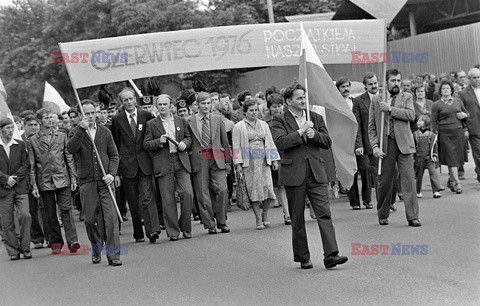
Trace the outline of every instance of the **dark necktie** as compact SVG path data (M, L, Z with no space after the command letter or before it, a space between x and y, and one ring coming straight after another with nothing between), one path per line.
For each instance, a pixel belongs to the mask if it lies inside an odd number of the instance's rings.
M210 145L210 130L209 121L205 115L202 120L203 120L202 129L202 138L203 146L205 147L209 147Z
M394 119L392 115L390 113L389 118L389 132L388 136L393 139L395 138L394 127ZM395 103L396 96L392 95L392 99L390 105L392 107L394 107Z
M136 132L137 126L134 118L135 116L135 114L133 113L131 114L130 115L130 126L132 130L132 132L134 136L135 138L136 136Z

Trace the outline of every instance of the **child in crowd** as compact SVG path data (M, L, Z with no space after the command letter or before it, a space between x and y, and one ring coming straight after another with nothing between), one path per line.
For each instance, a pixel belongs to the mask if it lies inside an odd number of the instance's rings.
M427 168L429 173L432 190L434 198L439 198L442 196L439 192L441 189L440 182L435 167L435 163L437 159L438 153L436 139L436 135L430 131L430 117L427 115L421 115L418 120L417 123L418 130L413 133L416 149L414 165L416 177L417 198L422 198L422 181L425 168Z

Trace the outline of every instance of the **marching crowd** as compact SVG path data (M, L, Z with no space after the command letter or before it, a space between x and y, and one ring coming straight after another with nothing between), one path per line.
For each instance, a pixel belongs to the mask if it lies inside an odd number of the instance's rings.
M433 197L438 199L444 189L437 175L439 165L447 165L449 173L447 188L458 194L462 194L463 165L472 151L477 179L480 183L480 69L476 66L470 70L441 75L438 80L432 74L404 76L396 69L388 70L383 88L375 74L367 73L363 80L366 92L354 97L350 94L351 81L344 76L334 83L351 109L358 123L355 147L357 166L353 186L341 186L336 178L330 139L321 106L312 106L307 110L306 89L298 82L280 90L272 87L254 96L246 90L234 96L205 91L193 75L185 75L182 84L184 88L176 100L165 94L137 97L133 88L125 87L115 97L102 86L98 102L83 99L81 105L59 115L43 108L35 112L25 111L12 119L1 119L0 180L0 210L2 237L10 259L32 258L31 242L36 249L49 246L58 255L66 245L72 254L80 249L72 208L78 209L92 247L92 263L99 263L105 247L108 263L113 266L121 266L120 247L121 219L126 222L130 211L134 241L155 243L163 228L171 241L192 238L192 220L201 222L208 234L229 233L227 213L235 199L244 209L253 208L256 230L270 227L268 212L271 206L283 207L285 225L291 225L294 260L305 269L312 268L306 235L304 213L306 205L319 224L324 251L324 264L327 269L344 263L349 259L339 255L329 204L329 191L345 190L352 209L372 209L372 187L376 197L379 225L388 225L389 212L396 210L396 195L404 201L409 226L420 227L418 200L422 195L422 178L426 168L429 172ZM22 132L22 141L14 139L14 124ZM384 102L380 92L386 90ZM361 179L361 191L358 185L358 175Z

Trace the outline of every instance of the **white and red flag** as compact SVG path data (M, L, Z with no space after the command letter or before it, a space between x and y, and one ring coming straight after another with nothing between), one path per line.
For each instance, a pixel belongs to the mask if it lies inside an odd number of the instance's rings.
M343 97L335 86L330 76L328 75L302 25L301 26L301 44L302 54L299 65L300 69L300 74L299 81L304 82L307 89L307 103L310 105L317 105L325 108L325 119L332 142L332 150L335 163L337 178L346 189L353 185L353 176L357 169L354 151L355 140L357 133L357 121L352 111Z

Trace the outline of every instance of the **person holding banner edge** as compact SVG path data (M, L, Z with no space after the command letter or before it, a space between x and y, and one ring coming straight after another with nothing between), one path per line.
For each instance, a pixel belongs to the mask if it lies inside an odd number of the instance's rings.
M71 131L67 147L68 151L76 156L80 195L83 205L83 211L87 235L92 245L92 264L100 264L103 244L105 240L107 257L110 266L121 266L120 255L120 244L118 218L112 194L109 194L108 185L114 184L114 178L117 172L119 160L118 152L109 129L96 123L95 103L90 100L83 100L82 104L85 115L76 128ZM98 158L105 167L105 176L101 171Z
M374 156L382 160L377 193L377 207L379 222L380 225L389 225L388 219L390 210L391 195L393 190L395 167L397 164L401 180L401 184L406 211L406 215L409 226L417 227L421 226L418 217L419 210L416 192L415 178L413 162L413 153L415 153L415 146L413 136L409 124L415 120L415 112L413 104L413 99L411 94L400 91L402 75L397 69L391 69L386 71L386 78L387 102L382 101L382 96L378 95L374 96L370 105L369 120L369 138L373 151ZM380 138L383 138L383 144L384 148L380 148ZM385 128L381 127L385 124Z

